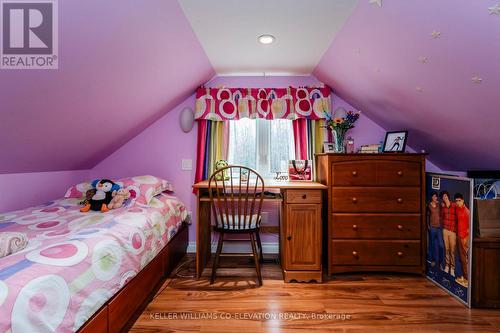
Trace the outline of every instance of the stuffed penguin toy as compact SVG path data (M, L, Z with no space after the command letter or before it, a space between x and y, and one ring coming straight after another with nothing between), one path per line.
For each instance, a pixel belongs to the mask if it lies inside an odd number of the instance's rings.
M120 189L120 186L116 184L112 181L108 179L103 179L99 180L93 180L92 185L96 190L96 192L83 208L80 209L81 212L88 212L89 210L96 211L106 212L109 210L108 205L112 199L112 192Z

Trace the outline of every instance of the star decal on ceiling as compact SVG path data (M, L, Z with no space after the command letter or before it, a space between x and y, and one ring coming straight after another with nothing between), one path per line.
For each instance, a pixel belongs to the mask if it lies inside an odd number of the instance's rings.
M420 56L418 59L419 62L423 64L426 64L428 60L428 58L424 56Z
M356 48L355 51L356 54L360 55L361 53L361 49L360 48Z
M419 86L415 86L417 87L415 88L417 92L423 92L423 87Z
M382 0L369 0L369 3L373 5L374 4L379 5L377 6L382 7Z
M441 32L433 30L431 34L432 38L436 39L441 37Z
M497 5L488 8L490 16L491 15L499 15L500 13L500 6L499 4L495 4Z
M477 76L475 76L471 78L472 82L476 84L480 84L482 82L482 78L476 75Z
M379 67L375 67L373 68L374 72L379 73L380 72L380 68Z

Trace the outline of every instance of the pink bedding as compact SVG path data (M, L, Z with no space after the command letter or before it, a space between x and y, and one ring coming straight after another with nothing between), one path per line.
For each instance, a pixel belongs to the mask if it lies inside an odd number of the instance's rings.
M105 213L95 212L79 213L78 199L61 199L41 206L0 215L0 232L12 231L25 233L29 239L28 247L19 252L0 259L0 332L71 332L75 331L124 285L155 257L171 238L187 215L184 205L174 196L162 194L153 199L149 207L132 201L128 206Z

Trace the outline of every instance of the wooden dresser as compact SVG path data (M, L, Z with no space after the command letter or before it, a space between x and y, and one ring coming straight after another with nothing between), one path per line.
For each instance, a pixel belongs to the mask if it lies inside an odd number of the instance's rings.
M425 154L320 154L316 156L318 181L328 186L327 230L325 233L327 238L328 274L357 271L379 271L425 273L425 225L424 221L425 197Z

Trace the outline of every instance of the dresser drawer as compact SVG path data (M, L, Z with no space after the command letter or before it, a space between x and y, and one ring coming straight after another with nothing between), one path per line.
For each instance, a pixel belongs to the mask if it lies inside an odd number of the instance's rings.
M378 161L376 164L376 175L377 185L384 186L420 186L421 172L421 164L419 163L402 161Z
M420 213L421 207L421 199L420 188L416 187L389 187L351 188L345 187L343 188L332 188L332 212L337 213Z
M333 240L331 248L331 264L336 265L379 265L383 266L392 265L419 265L421 259L420 255L421 247L420 241L416 240L402 240L394 241L372 240Z
M321 203L322 197L322 191L320 190L287 190L286 193L286 202L289 203Z
M376 177L375 162L363 161L351 161L349 162L340 162L332 164L332 186L376 186Z
M421 172L421 164L416 162L398 161L356 161L332 163L332 186L420 186Z
M333 214L331 221L331 238L342 239L420 239L421 231L421 218L420 214L411 215L405 214L393 214L389 215L379 214Z

